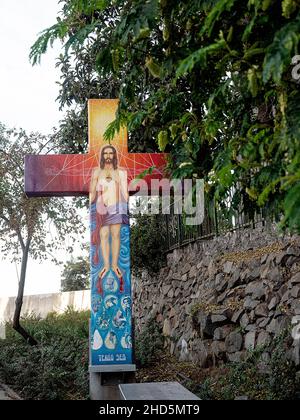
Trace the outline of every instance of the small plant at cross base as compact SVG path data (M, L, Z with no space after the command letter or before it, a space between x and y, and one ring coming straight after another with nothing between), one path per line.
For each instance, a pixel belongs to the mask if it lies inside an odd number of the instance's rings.
M154 318L150 318L147 322L144 328L141 332L136 332L135 345L135 349L136 361L138 366L146 366L152 363L157 355L163 348L163 340L162 331L160 327Z

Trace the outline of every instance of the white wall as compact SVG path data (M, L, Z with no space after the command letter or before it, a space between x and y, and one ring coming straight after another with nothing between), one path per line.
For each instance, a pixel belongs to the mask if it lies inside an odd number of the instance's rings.
M33 313L42 317L43 318L50 312L62 313L70 306L77 310L86 310L90 309L90 290L86 290L82 291L70 292L25 296L24 295L22 310L22 315ZM12 320L15 308L15 297L0 297L0 323L7 321ZM0 331L0 339L1 337L1 329Z

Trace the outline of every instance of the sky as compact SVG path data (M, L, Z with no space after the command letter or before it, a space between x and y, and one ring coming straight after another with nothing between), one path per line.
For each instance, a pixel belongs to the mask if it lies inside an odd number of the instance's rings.
M38 131L44 134L50 134L53 127L58 125L59 120L63 118L56 100L60 88L56 83L59 79L59 71L55 67L55 58L59 55L60 49L59 42L42 57L41 65L32 67L29 61L30 48L42 30L54 24L59 10L58 0L0 0L0 55L1 59L0 70L0 121L8 127L24 128L27 132ZM60 288L60 276L62 268L46 262L41 264L29 260L25 290L25 295L58 292ZM7 261L3 261L0 255L0 296L15 296L18 288L18 272L20 267Z
M47 135L63 115L58 111L58 103L54 101L58 97L59 86L55 83L59 78L59 71L55 67L55 60L60 50L60 43L56 44L54 50L49 49L42 59L41 65L32 67L29 60L30 47L34 42L41 31L55 23L57 14L59 10L58 0L1 0L0 5L0 55L1 59L0 72L0 121L10 127L16 126L31 131L39 131Z

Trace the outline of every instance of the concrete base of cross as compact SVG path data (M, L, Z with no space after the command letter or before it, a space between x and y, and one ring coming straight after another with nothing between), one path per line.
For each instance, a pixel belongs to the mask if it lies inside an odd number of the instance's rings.
M103 400L121 400L122 398L120 393L119 384L134 383L135 381L135 365L123 365L129 370L122 370L122 365L118 366L91 366L89 370L89 379L90 399L102 401ZM112 368L116 368L115 370Z

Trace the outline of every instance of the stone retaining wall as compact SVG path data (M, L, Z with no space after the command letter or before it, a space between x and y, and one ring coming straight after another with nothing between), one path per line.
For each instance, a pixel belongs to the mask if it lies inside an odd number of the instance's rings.
M219 361L239 361L243 359L247 350L266 345L300 315L300 238L296 236L279 236L274 226L264 227L239 231L212 240L199 242L174 251L167 256L167 266L162 269L157 276L151 276L145 273L134 281L134 308L135 322L138 329L142 330L148 319L154 318L161 325L165 339L165 345L169 352L182 360L191 360L206 366ZM294 341L295 347L290 350L295 360L299 359L298 343ZM266 350L265 358L270 357Z

